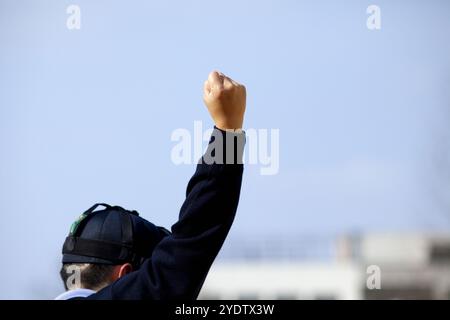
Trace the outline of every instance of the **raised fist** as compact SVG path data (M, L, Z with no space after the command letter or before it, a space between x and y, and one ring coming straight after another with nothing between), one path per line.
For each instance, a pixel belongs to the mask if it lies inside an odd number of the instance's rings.
M246 87L240 84L219 72L213 70L209 75L204 84L204 92L203 99L215 124L219 129L226 130L234 130L242 128L244 115L246 106Z

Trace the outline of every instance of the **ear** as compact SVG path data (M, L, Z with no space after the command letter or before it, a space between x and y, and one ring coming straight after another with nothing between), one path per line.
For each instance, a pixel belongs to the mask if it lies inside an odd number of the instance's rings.
M131 264L129 263L125 263L125 264L118 266L118 268L116 272L117 278L117 279L122 277L126 275L127 274L131 273L133 270L133 268Z

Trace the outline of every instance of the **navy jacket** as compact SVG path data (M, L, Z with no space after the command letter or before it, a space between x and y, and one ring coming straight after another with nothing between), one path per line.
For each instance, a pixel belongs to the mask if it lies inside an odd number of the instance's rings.
M215 155L212 138L209 147L197 166L195 173L189 182L187 187L186 198L181 208L178 221L172 227L172 235L165 238L156 246L150 259L147 259L139 269L119 279L112 284L86 298L95 300L104 299L156 299L161 300L196 299L204 282L205 278L227 235L234 219L238 204L243 171L243 164L224 164L227 154L226 147L231 145L235 153L234 161L242 162L243 143L236 143L244 140L244 133L226 133L215 128L212 137L220 135L223 139L224 150L222 163L213 163L206 161L209 155Z

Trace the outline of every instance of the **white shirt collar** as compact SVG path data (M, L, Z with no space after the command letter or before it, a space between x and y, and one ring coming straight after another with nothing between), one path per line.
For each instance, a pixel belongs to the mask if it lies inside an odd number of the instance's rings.
M89 296L95 293L95 291L88 289L73 289L75 290L70 290L63 293L56 297L55 300L66 300L74 298L84 298Z

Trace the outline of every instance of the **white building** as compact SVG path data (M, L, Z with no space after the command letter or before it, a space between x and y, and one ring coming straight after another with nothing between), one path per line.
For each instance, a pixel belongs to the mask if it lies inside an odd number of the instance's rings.
M253 243L248 241L238 241L239 247L233 249L232 244L225 248L222 258L213 266L200 295L200 299L418 299L450 299L450 235L396 234L370 234L361 236L342 237L329 240L309 238L300 243L291 239L278 241L279 245L285 248L277 248L272 237L268 241L269 245L260 239L253 239ZM381 289L369 289L366 284L368 277L367 268L372 265L379 267Z

